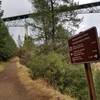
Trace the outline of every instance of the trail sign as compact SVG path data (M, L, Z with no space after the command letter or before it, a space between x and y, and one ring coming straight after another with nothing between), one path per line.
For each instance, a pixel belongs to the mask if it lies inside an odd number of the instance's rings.
M98 39L96 27L93 27L83 32L81 32L77 35L76 35L70 39L69 39L68 43L69 45L69 49L71 61L71 63L82 63L93 62L99 60L100 56L98 43Z
M77 35L76 35L70 39L69 39L68 43L69 45L69 49L71 61L73 64L76 63L84 63L84 64L86 75L88 86L89 88L90 100L96 100L96 95L95 88L94 86L92 73L91 68L90 62L92 62L96 61L100 59L99 47L98 43L98 39L96 27L93 27L83 32L81 32Z

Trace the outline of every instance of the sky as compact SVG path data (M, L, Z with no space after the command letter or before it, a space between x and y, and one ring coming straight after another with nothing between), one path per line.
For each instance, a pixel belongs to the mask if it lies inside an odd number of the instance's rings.
M79 15L79 17L83 17L83 20L80 25L79 29L77 29L76 33L80 33L78 32L83 31L91 27L96 26L97 28L98 34L100 37L100 13L96 13L94 14L85 14ZM93 2L100 1L100 0L76 0L75 1L80 3L78 4L84 4Z
M30 13L32 10L32 6L30 2L28 1L30 0L1 0L2 2L2 8L4 11L4 17L10 16L21 15L26 13ZM100 35L100 14L83 14L85 15L81 14L83 15L79 15L77 16L82 17L84 18L81 24L80 25L80 26L75 33L75 34L81 32L79 31L83 31L93 26L96 26L98 31L99 37ZM9 30L11 34L14 38L16 41L16 43L18 39L17 38L19 33L23 38L25 31L25 29L23 28L18 27L16 28L9 28ZM73 0L80 3L78 4L84 4L92 2L100 1L100 0Z
M4 10L4 14L3 17L8 17L13 16L20 15L24 14L29 13L32 11L32 6L30 2L28 1L30 0L1 0L2 2L2 9ZM11 35L11 37L12 35L16 43L17 43L19 33L21 36L22 38L22 40L25 34L25 28L23 27L24 28L16 27L12 27L14 28L10 27L9 30L9 31Z
M31 2L30 4L29 0L1 0L2 2L2 9L4 9L4 17L7 16L5 17L10 16L21 15L22 14L29 13L30 12L32 7L31 6Z

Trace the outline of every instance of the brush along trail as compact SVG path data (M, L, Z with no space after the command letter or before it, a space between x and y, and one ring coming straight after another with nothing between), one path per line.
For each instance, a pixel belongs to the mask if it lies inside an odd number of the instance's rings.
M39 79L40 80L33 80L30 78L29 69L19 63L19 58L18 57L11 59L7 64L5 69L4 71L0 73L0 100L76 100L74 99L69 96L63 95L57 91L52 88L48 83L44 81Z

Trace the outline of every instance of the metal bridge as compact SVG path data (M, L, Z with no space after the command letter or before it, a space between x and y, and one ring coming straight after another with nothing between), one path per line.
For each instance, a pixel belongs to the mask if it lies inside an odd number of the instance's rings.
M80 14L97 13L100 13L100 9L99 5L100 7L100 2L94 2L92 3L84 4L67 7L68 6L64 5L57 9L55 7L54 11L56 14L66 12L73 11L77 11L79 15ZM44 13L42 12L38 13L32 13L21 15L15 16L4 18L1 19L5 22L7 23L5 24L9 27L23 27L22 23L24 23L24 27L25 26L29 25L27 23L27 19L32 17L34 15L35 16L36 15L40 16ZM47 13L51 13L49 12L44 12Z
M26 31L25 30L26 34L27 36L28 34L28 26L33 25L34 25L32 22L32 16L35 15L33 16L37 15L35 16L40 16L44 13L42 12L38 13L32 13L21 15L9 17L3 18L2 19L5 23L8 28L11 27L24 27ZM78 14L85 14L96 13L100 13L100 9L99 5L100 7L100 2L94 2L92 3L84 4L73 6L67 7L66 5L62 6L58 9L55 8L54 11L55 14L63 13L64 12L77 11ZM3 10L0 9L0 16L4 15L3 14ZM46 13L51 13L49 12L43 12Z
M100 6L100 2L95 2L91 3L79 5L67 7L66 5L62 6L58 9L56 9L54 10L58 13L61 13L70 11L75 10L81 10L83 11L79 12L79 14L90 13L100 13L100 9L96 8L96 7ZM28 18L32 16L33 15L41 15L42 13L43 12L39 13L33 13L27 14L16 16L4 18L3 19L2 17L3 21L7 22L5 21L11 21L15 20ZM85 11L84 12L84 10L85 10Z

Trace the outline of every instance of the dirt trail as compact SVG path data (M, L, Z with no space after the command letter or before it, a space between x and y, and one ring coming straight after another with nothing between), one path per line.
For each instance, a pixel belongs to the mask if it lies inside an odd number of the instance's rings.
M4 72L0 73L0 100L33 100L33 98L28 95L27 90L25 90L25 89L22 84L21 84L17 75L16 65L15 61L10 61L10 64L9 62Z
M15 58L10 61L9 62L6 67L6 69L2 72L0 74L0 100L75 100L73 99L68 96L65 97L66 99L63 98L64 96L60 94L60 93L56 91L51 88L45 87L45 84L42 84L43 82L34 81L29 77L28 72L24 69L26 68L27 70L27 68L19 63L19 60L15 61L17 60ZM63 99L60 99L61 98Z

